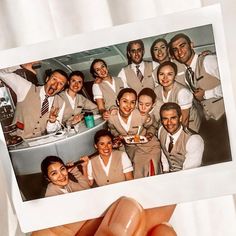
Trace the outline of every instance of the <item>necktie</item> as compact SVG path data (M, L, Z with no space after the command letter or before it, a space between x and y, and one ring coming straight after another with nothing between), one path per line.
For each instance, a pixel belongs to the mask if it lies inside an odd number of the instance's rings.
M143 77L142 73L139 68L140 66L141 65L136 65L136 72L137 76L141 83L143 81Z
M46 113L48 112L49 108L48 95L45 95L44 101L43 101L41 110L41 114L42 116Z
M173 147L173 137L171 136L169 136L170 140L168 148L168 152L170 153Z
M194 92L196 89L195 81L194 77L194 73L191 67L187 67L187 69L185 73L185 76L188 83L192 92Z

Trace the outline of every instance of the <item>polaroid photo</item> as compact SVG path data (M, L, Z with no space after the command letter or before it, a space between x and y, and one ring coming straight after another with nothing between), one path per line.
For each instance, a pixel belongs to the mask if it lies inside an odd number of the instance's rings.
M218 196L236 192L234 181L236 175L235 166L236 143L233 136L236 129L234 119L236 115L231 77L227 56L220 5L211 6L179 13L161 16L151 19L69 37L52 41L7 50L0 52L0 64L2 69L35 61L41 61L41 68L35 68L37 72L38 84L42 85L47 74L52 69L61 69L68 73L74 70L81 70L85 75L85 95L92 99L91 87L94 80L88 71L94 58L101 58L107 62L110 73L116 77L122 67L127 66L126 47L129 41L140 39L144 42L145 49L144 60L152 60L150 48L155 39L164 38L168 41L178 33L186 33L194 43L194 49L198 54L202 52L216 54L223 92L225 114L220 125L221 131L211 129L210 127L215 121L206 122L203 137L205 145L205 149L201 167L127 181L109 185L51 197L44 197L46 184L41 173L40 164L47 155L56 155L62 158L65 162L78 160L80 156L92 154L95 150L93 144L93 137L96 131L106 127L106 122L100 118L95 120L95 127L89 129L82 125L77 132L67 137L64 133L43 136L36 138L26 139L16 138L12 141L7 138L16 127L12 123L16 104L11 89L4 84L0 85L0 97L1 124L0 139L1 163L5 172L9 195L12 200L22 231L27 232L78 221L100 217L110 205L121 196L133 197L145 208L149 208Z

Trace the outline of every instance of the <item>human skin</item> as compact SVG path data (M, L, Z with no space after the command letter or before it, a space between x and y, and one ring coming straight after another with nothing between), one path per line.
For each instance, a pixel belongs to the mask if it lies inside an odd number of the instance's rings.
M64 87L68 79L61 74L57 72L54 72L51 76L47 78L46 83L44 86L45 90L45 93L49 96L53 96L60 92Z
M164 42L161 41L156 43L153 49L155 60L161 64L162 63L166 61L169 61L170 59L168 54L168 50Z
M128 53L129 56L132 62L136 64L140 64L141 63L143 59L144 51L139 43L133 43L131 46L131 48L129 52Z
M161 223L169 221L170 218L175 208L175 205L161 207L144 210L141 205L134 200L126 197L122 197L113 203L105 213L104 217L101 217L96 219L64 225L42 230L36 231L32 233L32 236L89 236L93 235L98 236L143 236L176 236L175 231L171 227L165 226Z
M182 63L186 65L190 65L192 60L194 56L193 45L193 43L189 44L185 38L180 38L178 39L172 43L171 47L174 54L175 59L181 63Z
M163 66L160 70L158 76L159 83L163 86L164 94L165 97L167 97L169 91L173 88L175 80L175 75L176 77L174 70L171 65L165 65L167 66ZM188 109L181 109L182 115L182 122L183 126L188 127L189 118L189 114L190 110Z
M141 115L145 115L149 113L153 107L153 105L154 105L151 97L147 95L141 95L138 100L138 108L141 114Z
M125 92L118 102L119 110L119 112L122 118L126 123L128 119L128 118L132 112L135 108L136 102L136 98L135 94L127 92L126 94Z
M181 126L182 117L183 116L179 117L176 110L175 109L172 109L168 110L163 110L161 113L161 120L162 124L167 131L169 133L173 135L175 133L179 130Z

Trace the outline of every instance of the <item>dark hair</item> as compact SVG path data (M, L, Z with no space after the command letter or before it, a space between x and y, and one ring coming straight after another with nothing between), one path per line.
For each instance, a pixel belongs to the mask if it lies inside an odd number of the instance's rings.
M128 64L131 64L132 63L131 58L130 59L129 53L133 44L139 44L144 52L144 45L143 41L138 39L139 40L134 40L129 42L126 48L126 53L128 61Z
M174 56L174 54L172 46L173 43L181 38L184 38L190 46L191 42L191 40L186 34L180 33L178 34L177 34L173 37L171 39L169 43L169 51L171 56Z
M69 79L68 74L64 71L60 69L56 69L49 72L51 73L48 75L49 77L53 75L54 73L58 73L65 77L67 80Z
M162 42L164 43L168 50L168 45L167 41L163 38L159 38L157 39L153 42L151 46L150 51L152 58L153 61L157 61L157 59L155 57L154 52L154 48L157 43Z
M161 69L165 66L170 66L174 69L175 77L177 75L178 71L177 65L173 62L169 61L165 61L167 62L162 62L164 63L160 64L157 70L157 77L158 79L158 75Z
M126 93L133 93L135 96L136 101L137 99L137 94L135 90L131 88L125 88L121 90L120 90L117 96L117 100L120 101L121 97Z
M62 164L64 167L65 165L62 159L56 156L47 156L41 163L41 171L45 178L48 178L48 167L52 164L58 162Z
M114 138L110 131L109 131L105 129L102 129L100 130L95 133L94 140L94 144L97 144L98 143L100 138L105 136L109 136L113 142L113 138Z
M69 82L73 76L77 76L82 78L83 84L84 82L84 78L85 78L84 74L80 71L72 71L69 76Z
M172 102L169 102L165 103L161 106L160 111L160 116L162 120L162 112L165 111L172 110L172 109L176 110L178 117L181 117L182 114L180 106L176 103Z
M96 78L97 74L94 69L94 65L98 62L102 62L106 67L107 69L107 63L102 59L94 59L92 63L91 62L90 71L91 75L95 78Z
M153 103L155 103L157 95L156 97L156 95L154 91L152 90L154 89L148 88L144 88L139 92L138 97L138 101L139 99L142 95L146 95L150 97L151 97Z

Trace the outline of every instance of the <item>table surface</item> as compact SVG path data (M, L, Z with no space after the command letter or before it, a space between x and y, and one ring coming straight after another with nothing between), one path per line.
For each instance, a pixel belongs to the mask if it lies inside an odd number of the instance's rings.
M70 161L77 161L81 156L85 155L89 155L95 152L93 137L97 131L103 128L107 128L106 123L100 116L95 121L95 126L92 128L87 128L83 122L80 123L77 133L73 128L69 131L60 131L56 133L50 134L35 138L29 139L25 139L24 142L16 146L9 148L9 151L15 173L17 175L23 175L37 173L41 172L40 166L42 161L46 156L53 155L59 156L66 163Z

